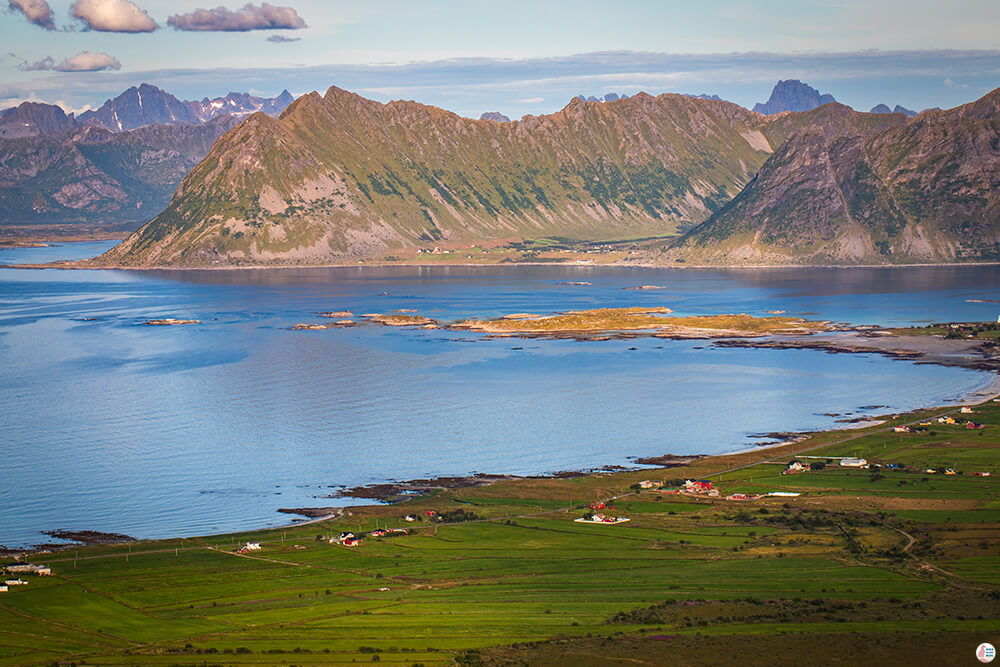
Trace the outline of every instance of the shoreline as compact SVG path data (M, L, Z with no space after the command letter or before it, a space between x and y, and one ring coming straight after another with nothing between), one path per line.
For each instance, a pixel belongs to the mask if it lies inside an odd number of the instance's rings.
M214 266L192 267L167 266L85 265L91 259L81 260L66 260L46 263L0 264L0 268L9 269L111 270L145 272L184 271L252 271L302 269L389 268L393 267L408 268L482 268L535 266L579 268L634 268L664 270L747 270L770 269L874 269L960 267L981 267L1000 266L1000 261L980 262L939 262L884 264L695 264L681 263L663 264L634 261L613 261L603 262L596 260L536 261L458 262L451 263L439 262L402 261L394 262L359 260L336 263L300 264L251 264L235 266ZM60 245L67 243L88 241L63 241Z
M64 544L41 544L10 547L0 544L0 556L45 551L56 552L93 544L110 544L177 539L191 540L247 532L273 532L301 526L315 524L349 515L351 509L393 506L405 507L406 502L423 498L432 491L489 486L500 481L553 480L603 474L610 475L660 470L680 470L694 463L716 460L725 466L725 459L775 451L789 447L788 456L797 456L804 452L828 446L833 443L823 443L799 449L793 449L813 437L825 433L844 433L850 439L888 430L892 426L883 426L895 419L896 415L871 415L875 419L814 431L793 431L766 435L787 436L784 440L747 446L712 454L699 453L678 455L670 454L627 457L633 462L629 466L611 465L581 470L568 470L535 475L516 475L501 473L471 473L467 475L446 475L416 480L378 482L354 487L345 487L322 498L348 498L360 500L377 500L377 504L333 505L279 509L274 513L303 518L294 519L287 523L199 535L181 535L159 538L133 538L124 534L77 530L43 530L44 535L56 532L80 534L92 533L103 538L114 536L130 537L127 541L115 542L99 539L92 542L72 542ZM973 407L1000 399L1000 373L996 373L987 384L963 396L953 404L919 407L899 414L926 412L947 414L965 405ZM757 463L768 461L778 456L765 456ZM358 496L349 491L361 491Z

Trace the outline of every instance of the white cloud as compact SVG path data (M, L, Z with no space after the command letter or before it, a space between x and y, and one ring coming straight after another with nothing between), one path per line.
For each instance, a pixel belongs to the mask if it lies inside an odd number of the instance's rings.
M9 0L9 7L11 11L18 12L24 15L30 23L34 24L47 30L55 30L54 17L52 9L45 0Z
M96 53L84 51L64 60L53 67L54 70L62 72L92 72L106 70L117 70L121 69L121 63L114 57L106 53Z
M258 7L249 3L239 10L233 11L221 6L214 9L198 9L189 13L170 16L167 21L170 26L183 31L231 31L239 32L255 30L294 29L306 28L306 24L292 7L277 7L265 2Z
M514 100L518 103L527 104L535 104L539 103L544 102L544 98L540 97L532 97L528 98Z
M147 12L128 0L78 0L70 7L70 15L84 22L88 29L105 32L133 33L152 32L159 27Z
M41 60L31 63L26 62L18 67L23 71L42 71L51 70L61 72L94 72L106 70L121 70L121 63L114 57L106 53L95 53L87 51L83 51L56 64L54 58L48 56Z

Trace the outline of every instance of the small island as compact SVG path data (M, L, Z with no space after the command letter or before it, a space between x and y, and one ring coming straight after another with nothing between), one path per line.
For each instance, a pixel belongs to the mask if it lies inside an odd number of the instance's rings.
M544 315L510 315L490 320L465 320L448 328L503 335L587 337L621 331L645 331L656 337L687 338L755 337L773 334L808 334L829 329L829 323L808 321L792 317L757 317L746 314L666 317L673 310L666 307L629 307L625 308L602 308Z

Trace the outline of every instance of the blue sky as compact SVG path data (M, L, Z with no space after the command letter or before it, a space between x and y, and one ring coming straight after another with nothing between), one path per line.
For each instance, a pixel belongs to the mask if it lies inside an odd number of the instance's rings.
M1000 4L995 0L867 0L811 0L759 2L704 0L699 2L575 0L571 2L468 0L371 0L367 3L308 0L275 0L274 5L292 12L305 27L234 32L176 30L167 19L216 6L219 1L134 2L159 27L151 32L109 32L91 29L70 15L72 0L51 0L51 31L29 23L24 12L13 9L30 0L0 0L0 109L30 98L55 103L74 110L96 106L130 86L149 81L184 99L222 95L234 89L273 95L286 87L295 95L336 85L378 100L413 99L471 116L494 109L513 117L555 111L575 94L662 92L713 93L747 106L766 99L776 79L798 78L861 110L882 102L916 109L961 104L1000 86ZM120 69L93 71L22 70L35 63L69 69L78 53L106 54ZM120 8L128 0L78 0ZM240 0L224 6L237 13L246 2ZM275 35L294 41L267 41Z

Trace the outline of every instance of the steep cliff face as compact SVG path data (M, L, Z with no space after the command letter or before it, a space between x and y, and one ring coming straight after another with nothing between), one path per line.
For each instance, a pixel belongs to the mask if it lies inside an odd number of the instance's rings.
M911 120L903 114L858 114L841 110L845 117L853 117L852 127L834 133L810 126L797 133L766 162L754 180L727 206L668 246L660 260L731 264L872 264L1000 260L1000 88L974 103L946 111L926 112Z
M222 138L182 183L165 211L99 261L106 264L178 266L311 263L338 261L438 241L559 235L578 238L604 239L639 234L667 234L702 221L736 195L776 146L807 119L788 116L771 120L730 103L695 99L681 95L644 95L596 104L575 99L560 112L509 123L468 119L440 109L411 102L377 103L333 87L324 96L314 93L298 99L277 119L255 114Z

